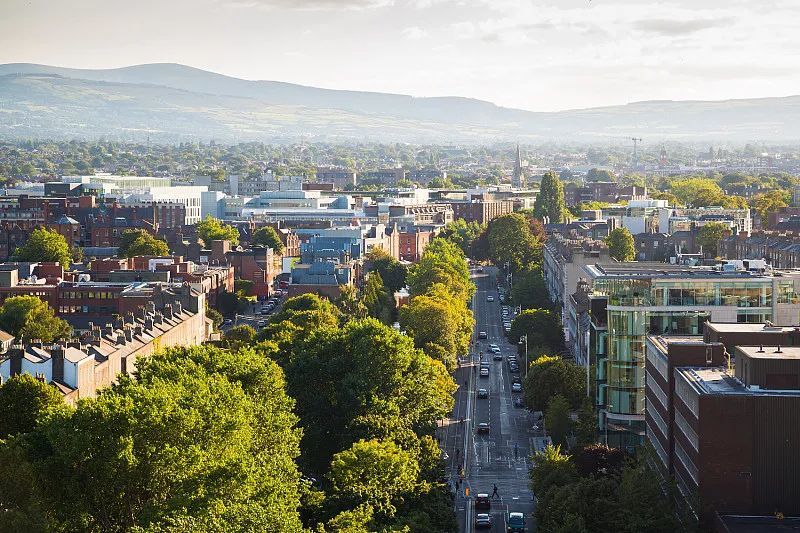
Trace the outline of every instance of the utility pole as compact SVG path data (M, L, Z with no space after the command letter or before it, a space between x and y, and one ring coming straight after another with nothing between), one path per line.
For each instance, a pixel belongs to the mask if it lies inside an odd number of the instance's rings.
M521 345L524 341L525 357L525 369L524 376L527 377L528 363L528 335L526 334L521 336L520 337L520 343Z

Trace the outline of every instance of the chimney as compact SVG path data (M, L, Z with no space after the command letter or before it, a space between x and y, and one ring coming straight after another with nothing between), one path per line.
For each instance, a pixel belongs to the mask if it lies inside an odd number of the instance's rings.
M163 322L163 316L160 312L156 312L153 319L155 325L156 324L162 324Z
M52 368L52 377L53 381L63 381L64 377L64 370L65 348L63 344L57 343L52 346L50 353Z
M121 329L123 328L125 324L124 317L119 315L114 317L113 322L113 328L116 329Z
M119 345L125 345L126 341L125 334L121 332L117 334L116 340L116 344Z
M136 324L138 325L134 326L134 335L140 337L143 335L143 328L140 324Z
M32 347L39 348L43 348L43 343L41 339L32 339L28 344Z
M162 311L165 319L172 319L173 317L173 311L172 304L165 304Z
M145 330L149 331L153 329L154 325L154 320L152 316L149 316L145 318L144 325Z
M183 311L182 303L179 301L177 301L174 305L174 314L176 315L180 315Z
M107 323L104 328L103 334L108 337L112 339L114 331L114 327L111 323Z
M131 326L126 326L123 331L124 331L124 336L127 342L132 342L133 338L133 330Z
M135 322L135 316L133 311L130 311L126 313L125 318L125 323L128 324L134 324Z
M154 302L151 301L146 304L146 313L151 314L155 314L156 310Z

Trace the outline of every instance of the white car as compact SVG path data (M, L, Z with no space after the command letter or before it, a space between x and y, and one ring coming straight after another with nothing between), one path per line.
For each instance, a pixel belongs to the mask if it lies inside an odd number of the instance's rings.
M488 377L490 372L488 367L482 367L480 370L480 376L483 377Z
M521 393L522 391L522 384L520 383L513 383L511 387L511 391L514 393Z
M495 299L493 295L488 295L487 297L487 301L489 302L493 302Z

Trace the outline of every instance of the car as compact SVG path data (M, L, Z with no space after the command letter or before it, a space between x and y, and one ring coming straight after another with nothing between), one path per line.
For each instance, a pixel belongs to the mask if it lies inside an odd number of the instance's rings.
M503 323L503 326L510 329L512 325L512 323L508 321L507 321Z
M476 510L491 510L491 500L488 494L484 493L478 493L475 499L474 505Z
M488 377L490 372L488 367L482 367L480 370L480 377Z
M493 360L498 361L502 361L503 357L501 353L499 351L493 354Z
M264 320L259 320L257 324L259 328L262 328L266 326L267 324L268 323Z
M483 422L478 424L476 431L479 434L486 434L490 433L490 427L488 423Z
M513 383L511 387L511 391L514 393L521 393L523 389L522 388L522 384L520 383Z
M513 354L509 354L507 357L507 359L509 363L509 365L513 364L517 364L517 356Z
M475 529L491 529L493 524L491 515L487 513L480 513L476 515L475 522Z
M523 513L519 512L509 512L507 518L506 522L507 526L507 533L525 533L525 517Z
M498 354L502 352L501 351L499 347L495 345L491 346L493 347L490 347L489 351L494 354Z
M484 268L482 267L478 267L477 271L480 273L484 273Z
M261 309L261 314L264 315L268 315L271 313L272 309L273 308L267 307Z
M514 365L510 365L509 371L512 373L519 373L520 371L519 366L516 364L512 364Z
M233 324L233 323L232 319L225 319L223 323L225 325L229 325Z
M489 302L493 302L495 299L496 298L492 295L488 295L487 297L487 301Z
M524 408L524 401L522 397L515 397L513 401L513 404L515 408Z
M513 376L511 380L512 383L522 383L520 376Z
M484 331L480 331L478 335L479 339L487 339L488 337L487 333Z
M479 398L483 399L488 398L488 390L484 388L482 388L478 390L478 398Z

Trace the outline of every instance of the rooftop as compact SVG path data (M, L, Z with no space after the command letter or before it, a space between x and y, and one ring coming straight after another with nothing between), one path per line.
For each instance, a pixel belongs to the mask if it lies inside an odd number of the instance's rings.
M800 346L770 346L764 345L762 346L737 346L737 349L749 357L755 359L771 359L782 360L791 359L800 360Z
M789 327L773 326L761 323L718 323L706 322L705 327L719 333L741 333L772 332L779 333L800 330L800 327Z
M729 374L722 368L696 367L682 367L676 369L676 372L681 375L696 389L699 394L749 394L748 389L739 381Z
M785 271L772 274L743 270L723 270L712 267L692 266L654 262L624 262L622 263L598 263L586 266L585 269L592 278L611 278L615 277L626 278L638 277L643 278L693 278L716 279L723 278L728 279L735 278L758 279L771 278L775 275L799 274L800 271Z
M670 344L706 345L702 336L698 335L694 336L690 335L649 335L647 338L661 351L666 353Z

